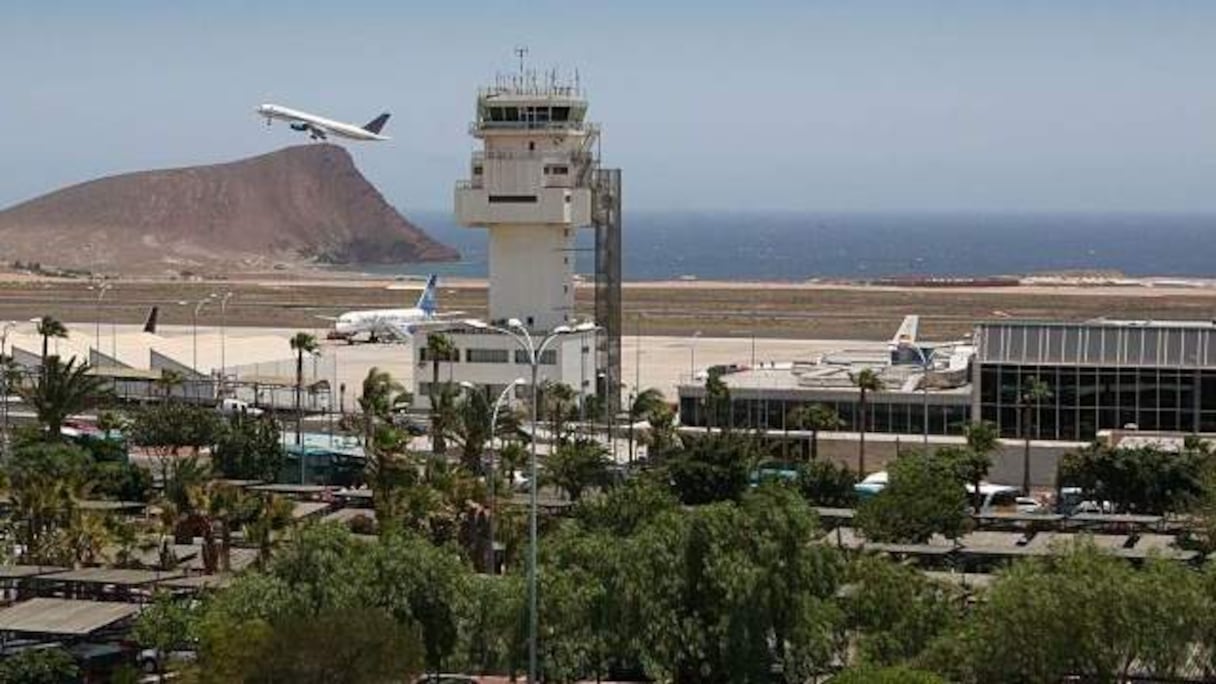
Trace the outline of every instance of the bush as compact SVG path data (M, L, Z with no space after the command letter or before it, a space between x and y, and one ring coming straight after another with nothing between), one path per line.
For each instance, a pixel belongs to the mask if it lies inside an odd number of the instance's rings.
M802 494L812 505L826 507L853 507L857 502L857 495L854 486L858 480L850 468L823 460L819 460L802 465L799 469L797 484Z

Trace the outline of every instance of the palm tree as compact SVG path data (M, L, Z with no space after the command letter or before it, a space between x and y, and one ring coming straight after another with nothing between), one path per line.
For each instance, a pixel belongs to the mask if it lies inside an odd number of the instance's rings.
M964 464L966 479L973 484L973 509L978 513L982 504L983 498L980 489L981 483L991 466L991 453L996 450L999 445L999 434L995 425L988 421L966 423L964 430L967 447Z
M37 327L37 332L42 338L42 345L41 364L45 368L48 358L48 348L49 338L53 337L58 338L68 338L68 332L63 323L48 315L45 315L38 320Z
M317 339L311 334L303 332L297 332L290 340L290 348L296 352L296 379L294 404L296 423L296 437L295 442L300 460L300 483L304 484L305 472L305 454L302 446L301 423L301 398L303 383L303 359L305 353L314 354L318 349Z
M1024 442L1023 477L1022 488L1024 492L1028 494L1030 490L1030 455L1032 432L1030 423L1034 422L1034 432L1037 432L1038 425L1036 408L1044 401L1050 399L1053 395L1049 385L1036 376L1030 378L1024 386L1021 398L1023 413L1022 427Z
M838 430L843 426L843 422L833 408L821 403L816 403L809 405L800 405L793 409L787 417L787 424L793 424L797 430L810 430L812 434L809 446L810 450L809 459L813 461L818 459L818 432L823 431L829 431Z
M859 479L865 477L865 439L868 426L869 409L868 400L869 393L883 391L883 384L877 372L870 368L866 368L855 374L850 373L850 378L860 392L858 405L859 417L859 441L858 474Z
M74 358L65 365L60 363L59 357L53 356L46 361L41 379L34 385L19 387L17 392L29 406L33 407L47 440L54 441L61 439L61 428L68 417L81 412L96 402L103 393L104 379L91 375L87 364L77 365Z
M253 519L247 522L244 528L246 539L258 549L257 563L259 568L265 568L273 549L274 532L287 527L292 521L293 504L285 498L273 495L261 499L254 514Z
M725 430L725 426L720 424L724 407L729 409L730 403L730 394L728 386L722 379L722 372L720 368L711 367L707 375L705 386L705 397L704 402L706 413L706 425L711 433L714 426Z
M481 460L485 445L491 439L490 426L492 408L489 401L481 391L469 390L455 403L455 420L446 426L450 431L449 435L461 447L461 463L471 473L479 473L481 469Z
M160 377L156 379L155 384L164 394L165 401L170 401L174 389L184 384L184 378L183 374L175 370L167 368L162 368Z
M455 347L450 337L440 332L428 333L426 340L426 355L432 363L432 377L429 393L432 417L432 453L436 455L443 455L446 451L445 431L436 427L435 422L437 411L437 398L441 391L439 380L440 361L450 361L455 353Z
M662 392L656 388L644 389L634 397L629 409L630 426L629 433L629 454L632 461L634 452L634 424L642 420L646 420L653 423L653 418L667 407Z

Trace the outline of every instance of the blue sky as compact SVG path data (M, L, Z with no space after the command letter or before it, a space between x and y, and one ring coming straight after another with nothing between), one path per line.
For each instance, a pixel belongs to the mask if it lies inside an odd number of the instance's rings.
M251 111L266 100L362 123L384 109L393 112L390 144L350 146L360 167L401 210L450 208L452 183L466 172L474 89L513 65L512 48L527 44L532 66L577 68L590 94L592 118L604 124L604 161L625 170L627 206L635 209L1216 211L1216 38L1216 2L1022 1L662 2L397 2L296 0L259 6L230 0L190 3L113 0L106 2L17 0L0 23L0 207L95 176L147 168L225 161L303 141L281 125L268 130Z

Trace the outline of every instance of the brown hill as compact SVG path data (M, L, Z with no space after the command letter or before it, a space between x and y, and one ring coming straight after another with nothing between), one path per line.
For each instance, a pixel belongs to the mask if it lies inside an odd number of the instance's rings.
M74 185L0 211L0 259L101 272L260 271L281 263L296 266L308 263L373 264L455 260L458 252L434 240L399 214L356 168L347 150L331 144L310 144L225 164L125 174Z

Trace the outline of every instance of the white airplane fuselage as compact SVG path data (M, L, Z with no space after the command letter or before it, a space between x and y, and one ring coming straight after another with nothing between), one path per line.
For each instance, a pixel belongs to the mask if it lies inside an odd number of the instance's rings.
M263 104L257 108L256 112L267 119L268 124L271 120L279 120L301 125L297 130L314 130L319 129L327 133L352 140L367 141L388 141L390 137L378 134L356 125L332 120L312 114L273 104Z
M382 336L391 334L408 335L413 325L433 320L432 316L417 307L406 309L389 309L346 312L340 315L334 323L334 331L340 335L350 337L365 333L372 336Z

